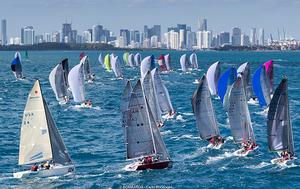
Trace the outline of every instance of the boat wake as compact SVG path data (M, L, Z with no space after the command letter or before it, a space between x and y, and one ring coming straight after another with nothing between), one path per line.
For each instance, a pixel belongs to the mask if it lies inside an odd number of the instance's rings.
M208 160L206 162L207 166L209 164L212 164L228 158L235 157L236 157L234 153L235 152L225 152L225 153L215 157L208 157Z
M177 115L176 118L177 121L186 122L186 120L182 118L184 117L181 115Z
M260 103L256 100L253 100L252 98L248 100L248 104L253 105L254 105L258 106L259 104Z
M253 165L245 166L245 168L250 169L259 169L272 165L271 163L266 162L262 162L256 165Z
M161 135L169 135L174 133L170 130L165 130L167 131L163 131L162 130Z
M268 108L264 109L264 110L259 112L255 112L255 114L262 115L263 116L267 116L268 114L268 112L269 108Z
M80 105L74 105L69 107L65 110L71 109L72 110L79 111L87 109L91 109L100 111L101 109L101 107L100 106L90 107L83 107Z
M199 157L205 153L208 152L208 148L206 147L202 147L200 148L199 148L195 151L190 154L187 154L183 156L184 161L185 160L188 159L193 159Z
M192 135L184 135L177 137L178 136L171 137L171 139L175 139L177 142L177 140L186 139L200 140L200 137L196 137Z

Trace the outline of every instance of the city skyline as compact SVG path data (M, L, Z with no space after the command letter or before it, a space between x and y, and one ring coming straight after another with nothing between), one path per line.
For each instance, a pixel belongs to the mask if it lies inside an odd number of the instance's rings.
M67 0L54 0L50 1L42 0L29 0L25 2L18 2L16 0L1 3L2 11L1 19L8 20L7 31L8 38L20 36L20 28L30 25L34 27L36 33L41 34L57 31L61 29L61 23L67 21L72 23L72 27L77 29L80 34L97 23L114 32L117 37L120 29L124 28L132 30L143 30L144 25L161 25L162 32L166 32L167 27L181 23L191 26L194 31L198 29L198 18L206 18L208 21L207 28L215 33L219 33L223 31L231 32L233 27L238 27L242 29L242 33L249 35L251 28L264 28L266 37L271 33L275 39L277 35L277 28L283 34L283 27L286 33L286 37L300 38L299 29L297 25L297 14L296 10L300 7L300 1L296 0L289 1L283 0L256 0L249 2L242 0L215 0L211 1L205 0L185 0L181 1L177 0L109 0L104 0L100 1L92 0L88 1L78 0L71 1ZM277 14L279 10L281 14Z

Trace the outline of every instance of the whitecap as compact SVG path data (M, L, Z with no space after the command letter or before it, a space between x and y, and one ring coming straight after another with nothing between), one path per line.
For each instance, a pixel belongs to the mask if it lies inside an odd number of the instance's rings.
M207 159L206 164L210 164L215 163L222 160L228 158L233 157L236 155L232 152L225 152L225 153L218 156L212 157L208 157L208 161Z
M245 168L252 169L260 169L265 167L271 165L271 163L266 162L262 162L256 165L253 165L245 166Z
M167 131L163 131L162 130L161 135L168 135L174 133L170 130L165 130Z
M183 122L186 122L185 118L184 120L182 116L183 115L178 115L177 117L176 115L176 120Z
M197 140L201 138L199 137L194 137L196 136L185 134L187 135L178 136L180 137L174 136L176 137L171 137L171 139L179 140L182 139L197 139Z

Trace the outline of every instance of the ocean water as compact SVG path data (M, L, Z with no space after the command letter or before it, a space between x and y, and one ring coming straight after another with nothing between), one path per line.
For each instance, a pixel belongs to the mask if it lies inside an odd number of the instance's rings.
M73 103L61 106L57 103L48 79L49 73L62 58L67 57L71 68L79 62L79 51L37 51L29 53L29 60L23 60L23 72L27 79L23 81L16 81L10 70L10 64L15 52L0 52L0 177L0 188L139 188L284 188L299 188L300 182L300 164L298 160L294 161L292 165L281 167L270 164L270 160L275 157L276 153L270 153L267 148L266 115L261 107L254 105L249 105L253 126L259 149L253 154L247 157L236 157L231 153L239 148L233 142L229 128L227 117L219 100L213 99L214 106L222 135L229 138L220 150L206 149L207 142L200 140L191 107L191 97L196 87L194 80L200 78L210 65L217 61L223 62L222 71L232 65L237 67L244 62L250 62L252 73L262 63L270 59L274 60L274 77L275 88L279 83L284 73L289 77L289 99L296 151L296 155L300 153L300 93L300 52L197 52L200 69L184 75L179 68L179 56L185 52L170 52L172 64L175 71L168 74L163 74L162 77L169 91L173 105L177 112L176 118L165 122L165 126L161 131L168 150L173 161L173 167L169 169L126 172L123 167L131 162L125 159L125 150L123 129L121 126L119 109L120 97L126 81L114 79L114 75L103 70L97 60L99 52L93 51L85 52L89 55L92 70L96 75L95 83L86 85L86 97L92 100L94 108L90 109L75 109ZM34 83L35 79L40 79L44 96L67 148L76 167L76 174L73 176L19 180L12 177L12 172L18 169L18 150L21 121L28 94ZM122 67L125 78L131 79L134 84L140 75L139 68ZM146 51L141 53L143 57L152 54L157 56L168 51ZM115 51L114 53L122 57L123 52Z

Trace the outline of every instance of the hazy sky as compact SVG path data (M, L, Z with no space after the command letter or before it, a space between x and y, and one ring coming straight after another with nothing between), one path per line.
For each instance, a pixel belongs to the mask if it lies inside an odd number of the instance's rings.
M255 27L264 27L267 37L271 32L274 38L277 38L277 28L280 28L281 34L283 26L285 28L287 35L300 39L300 0L1 0L0 4L1 8L0 15L0 19L7 18L7 28L9 37L14 36L19 36L21 27L27 25L32 25L37 34L42 34L60 30L61 26L64 21L72 21L73 28L78 30L80 33L96 24L100 24L118 34L119 28L137 29L142 30L143 25L162 24L162 32L166 31L166 27L181 23L185 23L192 27L194 31L197 27L197 22L198 18L207 18L208 22L208 27L216 33L223 31L231 31L231 28L235 26L241 27L243 33L249 34L250 28Z

